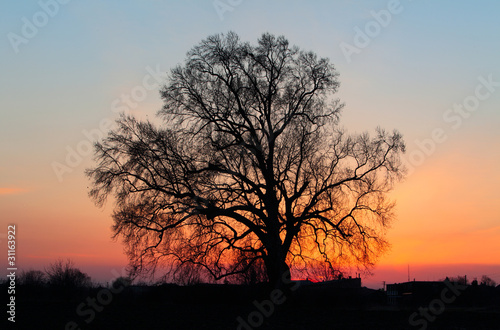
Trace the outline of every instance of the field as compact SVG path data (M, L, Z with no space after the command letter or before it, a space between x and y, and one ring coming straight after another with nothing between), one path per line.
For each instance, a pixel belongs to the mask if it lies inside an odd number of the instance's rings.
M274 301L263 287L211 286L200 286L188 287L166 286L156 287L128 287L117 293L112 293L109 289L97 288L69 295L41 290L30 292L25 289L17 295L16 329L282 329L425 329L424 325L429 329L500 329L500 309L499 305L475 307L448 306L429 321L420 316L414 318L412 325L409 320L411 314L419 311L419 306L409 307L396 307L386 305L382 292L367 289L347 290L338 290L318 295L302 290L286 295L274 295Z

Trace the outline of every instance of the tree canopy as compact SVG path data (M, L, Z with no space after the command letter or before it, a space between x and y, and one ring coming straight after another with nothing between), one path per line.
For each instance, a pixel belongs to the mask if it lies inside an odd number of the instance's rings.
M131 264L137 271L154 272L160 264L167 270L175 271L190 264L218 279L247 272L256 267L264 267L267 279L276 283L291 266L299 268L321 263L333 268L347 263L370 267L388 245L383 236L393 217L394 204L386 195L404 172L399 159L405 148L401 134L377 128L375 135L347 133L338 123L342 105L334 96L339 87L338 74L329 60L290 45L285 37L263 34L255 45L241 41L233 32L208 37L189 51L185 63L172 69L161 94L164 104L158 114L161 125L122 114L117 127L104 140L96 144L96 166L86 171L92 182L91 197L101 206L109 195L115 198L113 235L124 239Z

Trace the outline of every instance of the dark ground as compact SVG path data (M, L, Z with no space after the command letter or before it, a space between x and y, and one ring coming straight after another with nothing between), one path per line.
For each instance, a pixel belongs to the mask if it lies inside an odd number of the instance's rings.
M339 289L328 292L309 291L304 288L278 296L277 301L286 300L281 304L272 304L268 291L261 287L215 286L204 285L189 287L181 287L166 285L159 287L128 287L118 293L112 293L107 289L97 288L77 293L68 294L42 288L35 289L21 288L16 295L16 319L15 328L10 321L6 328L21 329L238 329L276 329L424 329L424 322L428 329L500 329L500 308L499 304L477 306L455 305L448 306L430 322L419 316L414 319L414 325L410 324L409 316L418 311L420 306L387 306L384 293L367 289ZM264 306L264 313L254 305L253 300ZM245 320L247 325L240 325L241 320ZM4 312L4 321L8 315Z

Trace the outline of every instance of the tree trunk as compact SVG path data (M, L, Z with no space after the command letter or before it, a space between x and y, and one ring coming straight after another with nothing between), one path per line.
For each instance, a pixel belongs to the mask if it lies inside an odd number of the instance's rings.
M266 258L265 257L265 262L269 283L273 289L283 289L290 284L290 270L289 266L285 263L286 255L279 248L275 250L268 250L268 254Z

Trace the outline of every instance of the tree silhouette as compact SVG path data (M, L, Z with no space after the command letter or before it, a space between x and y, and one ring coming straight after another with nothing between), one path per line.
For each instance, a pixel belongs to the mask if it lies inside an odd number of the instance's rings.
M234 32L209 37L191 50L184 65L175 67L161 91L164 107L158 113L161 125L123 115L118 120L118 127L96 146L96 166L86 171L92 182L91 197L101 206L109 195L115 196L114 237L123 237L131 264L136 270L151 274L161 265L173 271L187 262L217 279L247 272L251 267L264 266L269 281L277 284L292 264L304 264L318 260L330 264L354 263L369 267L388 244L382 236L393 216L393 203L387 199L387 193L403 171L399 158L405 147L401 135L378 129L374 138L367 134L349 135L339 126L338 119L343 105L333 97L339 86L338 75L329 60L291 46L284 37L263 34L256 45L242 42Z
M496 282L486 275L483 275L481 278L481 285L492 286L494 287L496 284Z
M39 270L35 270L31 269L27 271L22 271L18 279L19 284L22 285L30 287L44 287L48 280L46 274Z
M48 284L54 288L64 290L69 290L80 289L90 287L91 283L91 278L85 273L84 273L74 266L73 262L69 259L64 262L60 259L49 265L45 272L46 272Z

